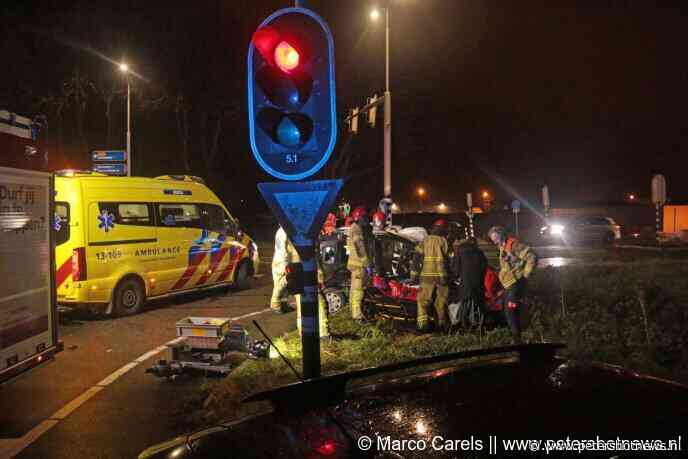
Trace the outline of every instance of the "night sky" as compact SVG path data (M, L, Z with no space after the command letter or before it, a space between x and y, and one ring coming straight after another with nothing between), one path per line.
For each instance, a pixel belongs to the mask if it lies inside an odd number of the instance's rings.
M418 185L427 188L429 201L463 205L466 191L491 190L501 202L511 201L513 193L535 202L541 185L548 182L554 206L591 201L619 201L630 191L648 199L652 173L666 174L669 197L675 201L688 200L688 130L684 129L688 78L684 47L688 40L688 17L684 8L654 7L652 2L615 1L569 2L422 0L391 0L391 82L393 98L393 195L404 205L416 206L412 194ZM0 107L24 114L48 113L52 133L56 129L52 111L36 101L57 93L76 65L105 88L122 82L113 65L84 49L91 48L118 60L124 56L145 79L138 82L142 100L173 100L182 93L193 107L192 113L222 113L223 120L218 152L210 165L200 165L204 124L192 125L193 172L212 175L211 181L230 206L245 206L244 213L262 208L254 183L269 179L253 161L247 141L245 89L245 57L250 34L266 15L289 2L236 0L187 2L128 1L62 1L2 2L0 45L6 67L0 76ZM309 1L309 5L326 19L335 35L339 117L384 87L384 23L372 23L367 16L374 1L344 0ZM169 106L136 108L134 151L146 156L135 167L136 174L149 175L180 171L180 145L175 114ZM374 131L361 122L359 135L352 138L343 128L335 155L352 155L345 196L375 204L382 191L382 114ZM86 121L87 143L74 142L73 116L65 114L63 142L67 157L77 164L92 149L108 146L101 100L90 95ZM123 97L117 96L112 114L114 141L123 145Z

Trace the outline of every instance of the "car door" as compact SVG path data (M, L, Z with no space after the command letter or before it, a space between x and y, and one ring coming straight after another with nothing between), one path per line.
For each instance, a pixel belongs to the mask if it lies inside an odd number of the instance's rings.
M206 271L196 283L197 286L207 285L231 280L235 269L238 263L237 255L239 252L236 225L221 206L213 204L201 204L201 227L208 236L207 242L209 243L208 264Z
M180 202L164 202L155 205L157 215L159 243L165 254L158 259L155 293L160 294L175 290L183 290L193 287L193 281L200 276L199 271L202 267L206 254L201 225L201 210L199 204Z

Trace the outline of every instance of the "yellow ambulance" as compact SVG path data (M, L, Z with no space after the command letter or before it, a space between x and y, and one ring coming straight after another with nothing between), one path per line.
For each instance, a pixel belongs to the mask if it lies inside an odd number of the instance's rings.
M109 315L122 316L137 313L148 299L191 291L228 285L244 288L259 269L258 248L248 235L242 232L238 224L215 194L198 177L182 176L164 176L155 178L115 177L88 171L61 171L56 173L54 230L56 235L56 276L58 304L73 306L84 306L103 311Z

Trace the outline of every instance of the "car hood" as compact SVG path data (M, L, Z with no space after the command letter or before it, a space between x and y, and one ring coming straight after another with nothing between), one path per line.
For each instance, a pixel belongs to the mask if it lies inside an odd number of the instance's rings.
M290 412L281 410L197 434L188 441L194 448L186 447L186 436L140 457L170 458L187 457L230 457L226 456L204 455L203 451L243 451L235 457L324 457L330 454L307 456L325 445L337 445L335 457L356 457L361 452L352 442L364 435L378 439L440 441L466 440L487 447L491 435L505 440L514 439L560 440L568 437L578 439L645 439L676 438L682 431L688 418L688 387L679 384L637 374L620 368L602 364L585 364L559 359L524 361L514 357L501 357L485 362L447 366L430 371L391 378L387 377L351 388L342 400L334 400L328 409L322 407ZM438 451L405 451L401 457L454 457L457 451L451 449Z

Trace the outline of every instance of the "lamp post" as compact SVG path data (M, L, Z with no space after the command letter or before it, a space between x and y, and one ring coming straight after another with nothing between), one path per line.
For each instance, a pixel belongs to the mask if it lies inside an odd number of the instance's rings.
M422 200L424 196L426 193L425 189L423 187L419 187L417 190L417 192L419 199L419 213L423 212L422 211Z
M127 82L127 137L126 141L127 161L127 176L131 176L132 163L131 150L131 91L128 65L126 63L122 63L119 67L120 71L125 74Z
M492 202L490 194L487 190L486 190L482 192L482 194L484 209L487 213L491 208Z
M385 82L384 105L384 197L391 198L392 189L391 178L391 132L392 128L391 109L390 72L390 30L389 25L390 17L389 4L384 8L385 20ZM373 9L370 14L371 20L376 21L380 18L380 11L377 9Z

